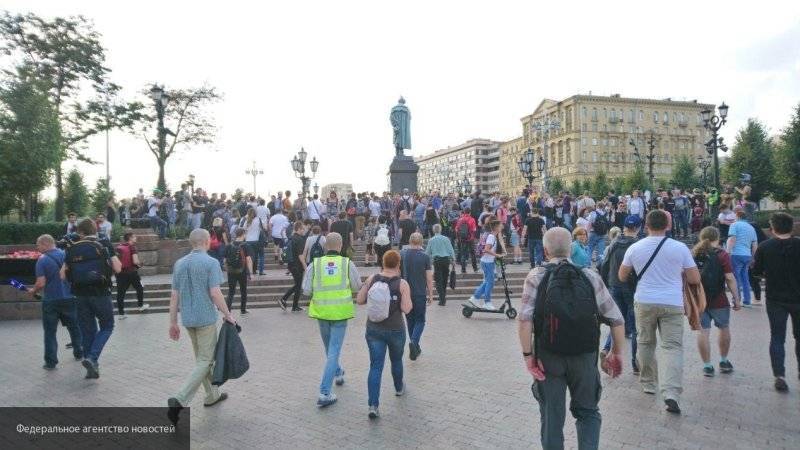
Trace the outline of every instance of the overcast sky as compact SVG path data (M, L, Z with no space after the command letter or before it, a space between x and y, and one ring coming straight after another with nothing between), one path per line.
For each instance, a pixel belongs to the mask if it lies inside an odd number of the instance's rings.
M357 190L383 190L393 152L388 112L402 94L411 110L412 155L421 155L477 137L504 140L521 135L520 117L531 112L543 98L561 99L577 93L604 95L619 93L626 97L689 99L730 104L730 121L722 133L730 143L748 117L758 117L775 134L785 125L794 105L800 101L800 1L760 1L756 3L676 1L656 2L611 2L329 1L261 2L153 1L5 0L2 7L14 12L30 11L46 16L82 14L93 19L103 39L112 80L123 86L123 96L133 99L145 85L158 81L169 89L211 84L224 92L224 100L214 110L219 132L214 145L186 149L167 162L167 180L172 188L194 173L197 185L212 192L233 191L237 186L252 191L252 179L243 172L255 161L266 173L258 179L259 194L299 188L288 163L301 146L321 161L317 183L351 182ZM157 179L157 164L141 139L121 133L111 133L111 185L121 196L130 196L140 187L152 189ZM91 185L105 173L105 167L66 162L65 169L77 164ZM105 138L91 140L89 154L104 162Z

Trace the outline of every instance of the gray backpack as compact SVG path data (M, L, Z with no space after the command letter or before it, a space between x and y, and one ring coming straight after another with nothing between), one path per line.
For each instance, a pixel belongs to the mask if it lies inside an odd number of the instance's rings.
M367 294L367 314L369 321L376 323L384 321L390 316L391 312L399 308L399 285L400 277L394 277L389 278L381 275L375 275ZM393 290L396 294L391 294Z

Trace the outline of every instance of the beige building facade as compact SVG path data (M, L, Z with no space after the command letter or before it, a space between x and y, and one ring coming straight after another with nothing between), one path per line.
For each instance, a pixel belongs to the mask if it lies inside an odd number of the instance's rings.
M532 114L521 118L522 136L502 144L500 159L502 191L509 194L519 192L527 183L515 167L520 154L530 148L535 152L537 160L543 151L546 162L545 179L551 181L557 177L568 187L574 180L593 179L599 171L604 171L609 179L622 177L631 172L637 160L631 140L636 143L646 172L649 149L646 142L651 133L655 139L653 166L654 179L669 180L674 166L681 155L687 155L694 163L698 156L706 156L705 144L710 138L710 133L703 127L700 112L705 109L713 109L715 105L699 103L695 100L686 101L628 98L616 94L609 96L575 95L560 101L544 99ZM535 125L549 122L559 124L557 129L541 132ZM533 184L541 188L542 178L537 178Z
M353 186L349 183L334 183L325 185L320 188L320 198L324 199L328 198L331 191L335 191L339 199L348 198L353 191Z
M415 158L415 162L419 165L417 190L421 193L428 193L432 191L439 191L444 194L450 192L456 193L460 185L466 177L473 189L477 188L484 192L493 192L500 189L500 150L501 142L487 139L473 139L459 145L438 150L430 154Z

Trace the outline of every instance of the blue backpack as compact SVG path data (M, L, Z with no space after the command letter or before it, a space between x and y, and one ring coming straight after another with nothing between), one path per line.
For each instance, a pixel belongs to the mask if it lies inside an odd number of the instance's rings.
M92 239L85 239L76 242L68 248L66 252L65 263L68 269L67 273L67 277L73 288L86 288L90 287L105 288L111 287L112 268L109 259L110 257L107 252L105 247L97 241Z

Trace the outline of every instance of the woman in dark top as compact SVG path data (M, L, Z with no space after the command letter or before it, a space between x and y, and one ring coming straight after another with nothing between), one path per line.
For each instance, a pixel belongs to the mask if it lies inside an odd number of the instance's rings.
M403 370L402 360L404 349L406 332L403 313L410 313L412 306L410 288L407 282L400 278L400 254L393 249L385 253L383 257L383 268L381 272L368 278L357 295L356 302L360 305L366 304L369 290L375 282L380 281L386 282L389 286L392 299L390 303L388 318L380 322L373 322L368 319L366 327L366 336L370 357L370 368L368 378L368 390L369 418L374 419L379 416L378 410L381 380L387 348L389 353L396 396L400 396L404 393Z
M219 261L221 268L224 267L223 263L227 246L230 244L231 240L226 226L224 226L223 220L221 217L213 218L212 226L209 231L211 243L208 253Z
M425 212L425 228L424 232L426 238L430 237L433 235L431 231L433 226L439 222L439 218L437 214L432 205L428 205Z

